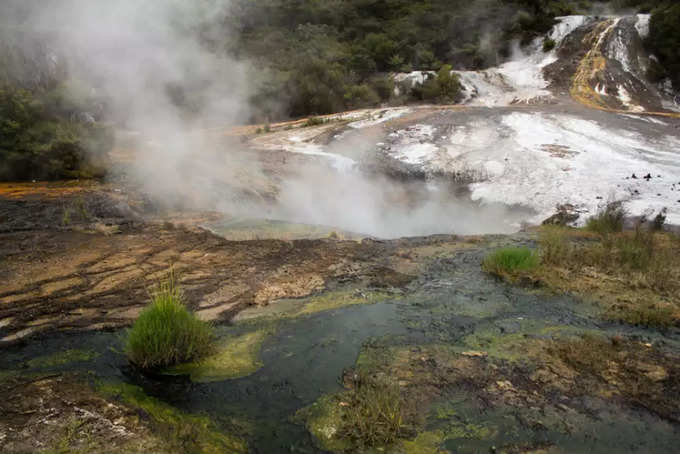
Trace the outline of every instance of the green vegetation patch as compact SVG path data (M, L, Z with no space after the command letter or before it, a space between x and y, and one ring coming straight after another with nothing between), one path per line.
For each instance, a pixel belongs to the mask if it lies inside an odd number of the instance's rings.
M434 77L428 77L424 83L413 87L412 93L415 98L420 100L445 104L450 104L460 101L462 87L458 75L452 72L452 65L443 65Z
M113 135L110 129L95 122L72 121L73 112L86 110L85 104L74 100L73 90L61 86L49 91L28 91L6 83L0 78L0 181L76 178L85 178L103 175L103 165L107 159L106 155L113 145ZM0 55L0 66L3 59Z
M395 381L385 377L378 377L358 372L354 374L347 390L337 394L323 396L312 405L301 410L296 415L296 419L304 421L308 429L322 448L334 452L354 452L374 449L381 450L394 444L405 435L406 419L403 402L399 386Z
M401 447L405 454L438 454L447 453L447 450L440 449L440 447L445 440L445 434L439 430L427 431L419 433L413 440L405 440L401 442Z
M492 358L500 359L511 362L520 362L543 354L545 343L554 338L569 335L574 335L583 331L577 328L565 325L561 326L545 325L529 320L524 320L519 322L514 332L506 332L509 330L495 326L484 329L479 329L463 339L463 347L455 347L459 351L465 351L480 352Z
M151 296L151 305L142 311L132 327L128 332L125 347L125 351L130 361L140 367L145 369L162 368L186 362L196 361L206 357L214 351L214 343L212 327L189 311L184 304L181 290L172 275L164 281L160 283Z
M545 38L543 42L542 48L543 52L548 52L554 49L556 45L556 43L554 39L549 38Z
M496 250L485 258L482 265L484 270L492 274L500 276L511 276L516 275L521 272L525 272L533 270L537 268L540 261L537 253L526 247L507 247Z
M559 291L572 291L595 301L605 309L601 312L605 318L635 325L665 329L680 322L680 236L670 232L659 231L656 220L647 229L643 223L633 231L618 231L618 215L605 215L599 214L595 223L599 227L594 231L556 227L542 227L539 233L539 246L542 264L539 268L529 273L529 277Z
M105 394L119 398L126 404L143 411L152 419L154 427L168 444L173 452L185 452L207 454L240 453L247 453L247 444L237 437L217 431L212 421L204 416L183 413L176 408L148 395L139 387L124 383L106 383L99 386L99 390Z
M673 81L675 88L680 88L680 28L677 26L680 21L680 4L668 0L667 2L654 10L650 20L650 31L647 43L653 52L659 59L662 65L650 65L651 74L648 74L652 80L657 81L669 76Z
M100 353L88 350L76 349L70 349L64 351L58 352L54 354L41 356L27 361L27 366L31 368L51 368L77 362L85 362L90 361L100 356Z
M351 441L339 436L343 426L343 409L342 405L343 401L341 395L324 395L311 405L300 410L296 414L296 419L305 422L307 428L321 448L333 452L342 452L348 449L352 446Z
M262 344L270 333L263 329L232 337L219 343L216 353L202 360L178 365L165 370L164 372L173 375L189 375L193 382L211 382L242 377L252 374L264 364L258 359Z

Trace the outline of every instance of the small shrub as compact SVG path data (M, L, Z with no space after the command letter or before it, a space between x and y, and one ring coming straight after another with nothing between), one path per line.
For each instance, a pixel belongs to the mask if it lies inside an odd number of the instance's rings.
M367 84L362 84L360 85L352 85L347 87L343 97L346 106L350 108L367 107L376 105L382 100L378 94L372 87Z
M128 332L125 347L125 351L130 361L141 368L146 369L154 369L202 359L213 351L213 336L211 326L199 319L187 309L183 302L182 293L172 273L167 279L161 282L151 295L151 304L143 311Z
M650 228L654 231L662 231L664 227L666 221L667 213L667 208L663 208L654 218L652 221L651 227Z
M523 247L507 247L495 251L484 259L483 264L483 269L488 272L498 275L513 274L524 271L530 271L539 266L539 258L537 254L529 248Z
M398 383L385 379L380 380L365 374L358 374L354 382L354 389L345 411L343 435L353 440L356 445L364 447L380 447L389 445L396 441L402 432L404 418L399 387Z
M556 45L556 41L550 38L546 38L543 42L542 48L543 52L548 52L554 49Z
M623 229L624 220L626 212L621 203L622 202L610 202L601 210L595 215L588 219L586 225L587 230L603 235L611 233L621 232Z
M462 87L458 75L452 71L452 65L443 65L435 76L429 75L423 84L418 84L410 91L413 97L420 100L441 103L456 103L460 98Z
M392 96L394 92L395 84L394 80L390 77L386 76L377 76L370 81L370 85L373 89L378 95L381 101L385 101L389 100Z

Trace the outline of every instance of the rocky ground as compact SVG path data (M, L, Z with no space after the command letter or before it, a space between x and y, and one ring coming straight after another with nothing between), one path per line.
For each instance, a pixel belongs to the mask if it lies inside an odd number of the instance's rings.
M31 192L15 191L2 198L3 232L0 271L4 284L0 294L4 304L0 312L0 327L3 343L15 342L34 334L53 330L110 329L129 325L146 303L147 289L172 269L176 272L192 307L203 319L227 321L250 305L267 305L278 299L303 297L341 283L351 282L367 287L401 287L413 278L392 264L401 242L361 241L342 241L335 238L291 241L277 240L227 241L199 227L199 223L217 219L219 215L208 213L184 214L181 218L170 215L162 223L155 212L153 221L146 221L143 204L133 205L129 199L106 187L92 184L84 187L73 185L44 188L49 197L36 188ZM432 239L423 242L437 244L442 240Z

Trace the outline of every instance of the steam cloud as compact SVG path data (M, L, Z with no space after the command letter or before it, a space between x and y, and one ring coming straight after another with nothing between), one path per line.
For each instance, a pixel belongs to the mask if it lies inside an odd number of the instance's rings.
M84 0L44 0L39 3L5 0L2 5L5 29L27 30L49 38L49 46L57 57L67 60L70 77L82 81L109 100L107 110L118 130L117 152L128 147L136 151L125 173L152 195L167 203L203 209L215 209L236 216L259 218L264 217L333 226L342 229L386 237L451 232L465 233L507 231L509 226L499 221L509 214L507 207L483 207L452 196L447 185L433 187L424 182L402 183L382 177L368 176L356 170L341 172L321 160L300 166L290 173L269 167L266 172L258 154L247 150L236 140L223 136L219 129L244 122L247 118L253 68L246 62L229 58L219 45L229 33L224 24L229 13L229 2L217 0L119 0L107 2ZM370 149L375 142L358 141L331 151L341 155L351 155L356 148Z

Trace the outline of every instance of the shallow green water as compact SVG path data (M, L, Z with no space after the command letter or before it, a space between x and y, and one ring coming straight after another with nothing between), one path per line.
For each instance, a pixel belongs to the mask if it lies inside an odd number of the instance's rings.
M620 333L651 341L663 340L664 348L680 352L680 336L677 331L665 334L603 322L597 318L597 308L567 297L556 297L508 286L482 273L479 266L484 250L470 250L434 260L426 273L417 280L403 298L364 305L355 305L291 319L269 320L250 320L231 326L218 327L218 332L224 336L266 328L272 333L263 343L259 357L263 367L246 377L207 383L193 383L185 377L149 378L133 372L120 352L121 333L62 334L32 341L26 345L6 350L0 359L2 370L19 372L78 370L92 372L95 379L121 381L138 385L148 393L187 412L207 414L221 429L246 438L253 453L320 452L304 426L292 421L296 411L312 403L324 394L340 391L342 371L354 365L363 345L407 346L440 343L464 350L484 349L492 356L506 339L552 336L556 333L576 334L586 332ZM539 409L503 407L492 408L455 391L433 409L424 429L437 435L442 447L454 452L487 452L506 443L556 445L565 452L677 452L680 440L678 428L644 411L627 408L595 398L582 400L587 413L565 412L553 408ZM68 350L67 361L44 359ZM509 361L521 360L521 352L515 358L503 351L498 358ZM75 353L71 350L83 350L91 353Z

